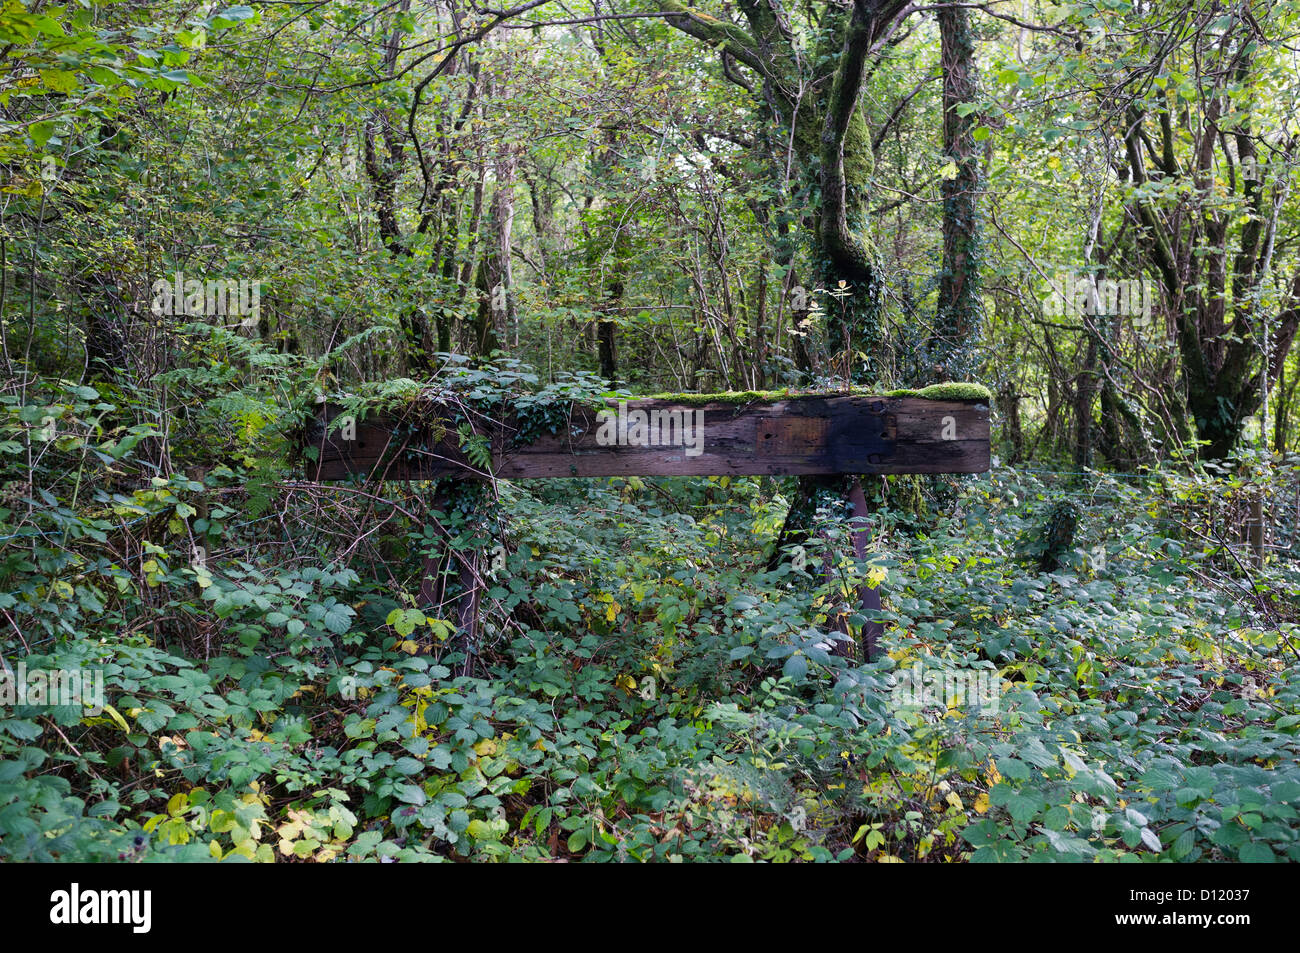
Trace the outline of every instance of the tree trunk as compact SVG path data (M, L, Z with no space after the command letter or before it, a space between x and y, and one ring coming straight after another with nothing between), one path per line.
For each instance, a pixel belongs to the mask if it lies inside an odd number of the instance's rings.
M518 346L517 317L513 286L512 253L512 236L515 211L514 183L517 158L512 147L507 147L495 162L496 183L491 206L491 225L495 244L487 260L488 270L489 308L495 335L499 341Z
M1084 361L1077 378L1075 408L1076 429L1073 456L1075 466L1081 468L1090 467L1092 463L1093 406L1097 390L1097 371L1099 340L1097 332L1089 323L1088 343Z
M967 9L960 7L941 7L938 13L943 77L943 126L944 154L956 171L942 181L943 213L943 257L934 334L929 347L929 365L926 369L930 382L970 379L977 363L977 353L974 346L983 322L979 264L981 233L976 199L982 186L979 156L973 134L978 121L975 112L962 116L958 107L973 104L976 98L973 42Z

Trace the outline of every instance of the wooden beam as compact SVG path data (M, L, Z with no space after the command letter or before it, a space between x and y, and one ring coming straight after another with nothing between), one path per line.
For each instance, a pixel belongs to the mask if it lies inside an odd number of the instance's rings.
M990 466L989 407L985 400L951 401L847 395L802 395L771 402L687 404L658 398L610 404L604 411L577 405L529 441L522 437L530 428L515 417L499 421L463 406L425 405L394 414L336 425L343 408L323 403L307 436L307 446L319 452L307 466L309 479L329 481L360 477L372 480L419 480L443 477L488 478L487 471L473 465L461 447L460 426L483 438L492 455L491 476L507 479L620 476L977 473Z

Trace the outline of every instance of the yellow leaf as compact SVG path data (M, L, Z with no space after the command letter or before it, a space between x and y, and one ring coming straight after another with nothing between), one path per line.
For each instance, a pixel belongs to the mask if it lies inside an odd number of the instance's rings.
M16 179L0 189L3 193L24 195L30 198L39 198L43 192L43 186L39 179L24 180Z
M125 732L130 732L130 727L122 715L111 705L104 704L103 709L116 724Z
M986 814L990 805L989 797L987 793L981 793L976 798L973 806L977 814Z

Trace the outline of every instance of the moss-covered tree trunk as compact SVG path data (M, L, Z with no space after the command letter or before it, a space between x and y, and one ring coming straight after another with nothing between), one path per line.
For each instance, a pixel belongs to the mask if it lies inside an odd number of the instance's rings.
M783 125L783 135L771 137L773 142L789 142L800 188L812 210L804 223L818 286L825 290L827 348L833 366L817 370L867 380L875 368L854 362L854 354L872 355L879 345L882 280L868 237L867 200L874 165L870 128L858 101L867 69L909 9L902 0L856 0L844 9L827 8L818 25L812 50L800 50L783 5L765 0L741 0L738 4L748 28L692 10L675 0L659 0L669 24L718 48L727 62L740 62L756 74L760 118Z
M943 82L943 151L951 166L941 188L943 200L943 263L940 278L934 333L930 342L926 375L930 382L970 379L977 365L977 340L983 321L979 267L981 235L977 198L982 187L979 154L974 135L978 115L962 108L973 105L976 98L973 38L966 8L945 6L938 11Z

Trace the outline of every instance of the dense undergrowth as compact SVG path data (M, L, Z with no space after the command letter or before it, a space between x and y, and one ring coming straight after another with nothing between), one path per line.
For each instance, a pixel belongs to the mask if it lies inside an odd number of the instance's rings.
M3 441L37 485L10 480L0 517L0 648L7 667L102 669L105 708L16 707L0 723L0 857L6 859L455 860L459 859L996 861L1300 860L1297 628L1300 563L1281 550L1256 569L1241 546L1187 516L1281 480L1287 469L1246 462L1231 475L1157 472L1126 480L1089 472L1063 487L1014 467L931 486L925 519L881 508L870 561L848 560L841 514L826 510L824 542L768 571L790 486L775 479L622 479L505 484L455 502L443 519L461 547L499 538L475 652L458 638L454 622L421 609L422 556L434 543L429 486L314 487L250 457L152 478L134 462L144 446L181 452L182 431L166 438L150 424L108 431L96 424L121 410L93 388L69 386L39 405L5 397ZM884 582L887 657L865 665L832 656L825 632L844 599L864 578ZM901 671L987 672L1001 690L992 705L900 705ZM1037 568L1045 513L1064 493L1079 509L1078 533L1056 572Z

